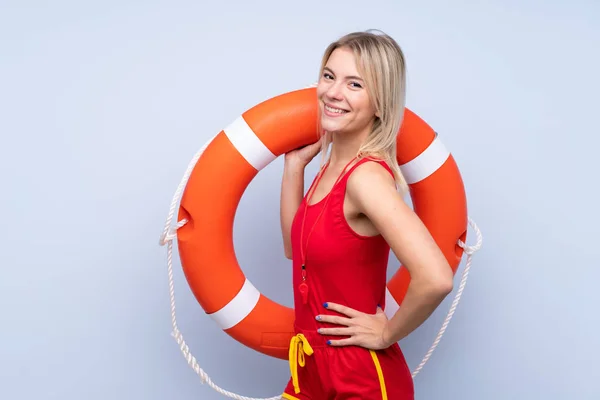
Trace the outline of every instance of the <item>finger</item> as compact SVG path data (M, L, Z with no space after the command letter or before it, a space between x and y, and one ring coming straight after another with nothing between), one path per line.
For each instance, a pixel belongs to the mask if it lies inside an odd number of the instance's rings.
M344 317L329 315L318 315L316 318L318 321L340 325L350 326L353 324L352 323L351 319Z
M353 336L349 338L342 339L336 340L330 340L328 341L328 345L336 347L346 346L350 345L354 345L356 344L356 340Z
M324 305L327 309L339 312L348 316L349 317L357 317L361 315L362 315L362 313L349 307L334 303L329 302L324 304Z
M338 335L349 336L353 334L352 328L318 328L317 332L323 335Z

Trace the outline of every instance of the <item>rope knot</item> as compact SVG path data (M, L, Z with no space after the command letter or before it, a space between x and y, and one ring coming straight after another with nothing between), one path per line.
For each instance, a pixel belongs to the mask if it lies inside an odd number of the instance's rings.
M482 247L482 235L480 230L471 218L468 218L468 222L470 226L474 229L477 237L477 241L475 245L474 246L470 246L466 245L466 243L460 240L458 240L458 244L464 251L468 256L471 256Z
M168 229L168 225L163 233L160 238L159 241L160 246L163 246L168 243L175 239L177 236L177 230L184 226L188 221L187 219L184 219L180 221L172 228Z

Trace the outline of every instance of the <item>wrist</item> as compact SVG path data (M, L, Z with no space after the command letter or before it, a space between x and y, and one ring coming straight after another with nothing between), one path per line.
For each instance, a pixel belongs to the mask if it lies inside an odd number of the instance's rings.
M385 326L383 331L382 334L382 338L385 348L387 348L394 344L396 342L393 337L390 327L390 323L388 322Z
M296 173L299 172L303 172L306 166L306 164L305 164L300 161L292 161L286 160L284 163L284 170Z

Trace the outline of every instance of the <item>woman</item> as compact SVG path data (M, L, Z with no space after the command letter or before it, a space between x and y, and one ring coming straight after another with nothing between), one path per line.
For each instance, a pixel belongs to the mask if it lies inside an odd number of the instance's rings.
M296 333L290 344L290 360L291 378L283 394L284 399L414 399L414 392L411 374L397 342L421 325L452 289L453 275L445 258L421 221L403 200L406 184L396 162L396 138L403 117L405 98L405 65L402 51L395 41L387 35L366 31L347 35L328 46L323 57L317 91L321 140L314 144L286 153L281 193L281 223L286 257L293 260L293 275ZM390 320L384 314L387 266L390 248L411 274L411 282L401 307ZM321 169L304 197L304 168L321 151L323 156ZM331 145L329 157L325 159L326 150Z

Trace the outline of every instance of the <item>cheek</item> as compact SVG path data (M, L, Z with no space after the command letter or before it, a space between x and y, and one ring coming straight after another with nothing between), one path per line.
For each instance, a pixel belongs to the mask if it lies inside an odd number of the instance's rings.
M368 101L368 97L363 94L362 92L354 90L347 90L345 94L347 101L354 105L354 106L358 108L358 107L363 108L367 101Z
M360 114L365 116L369 115L374 114L374 110L372 106L368 97L362 96L355 98L354 104L356 109L360 110Z

